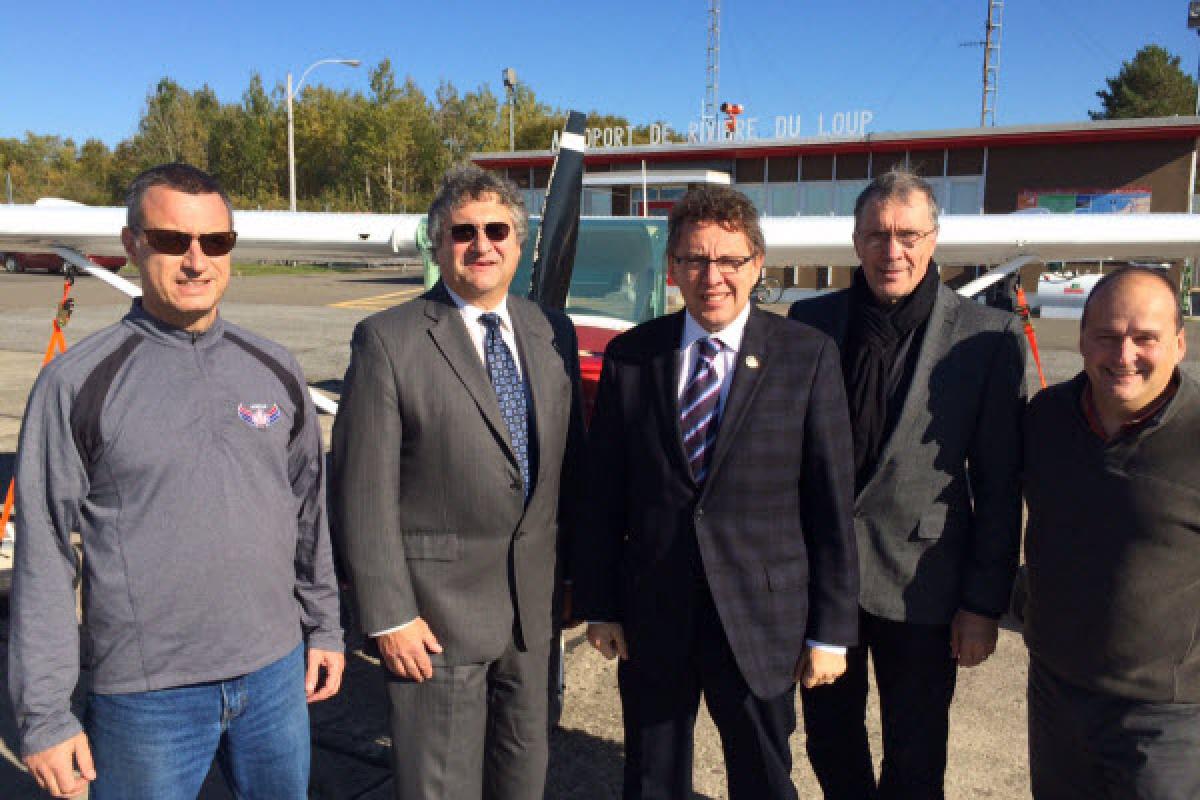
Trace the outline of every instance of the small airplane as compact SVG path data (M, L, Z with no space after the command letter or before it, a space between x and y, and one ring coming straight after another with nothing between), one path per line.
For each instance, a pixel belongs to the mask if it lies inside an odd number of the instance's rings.
M1163 213L1132 215L942 215L936 257L941 265L989 265L994 269L959 290L970 297L1031 262L1160 261L1200 257L1200 215ZM665 312L665 219L658 217L586 217L580 220L575 266L566 309L584 318L578 322L603 328L626 327ZM242 260L294 260L312 262L368 262L423 258L426 254L425 215L264 211L236 211L233 224L239 235L235 257ZM125 208L56 204L0 205L0 251L55 253L82 270L106 278L83 254L123 257L119 234L125 219ZM818 217L763 217L767 266L815 266L852 267L858 263L851 241L853 218L824 216ZM532 270L532 253L540 218L534 217L521 269ZM519 270L513 290L520 293L529 288L529 275ZM615 295L630 297L629 308L621 308Z
M1003 280L1030 262L1125 260L1158 261L1200 257L1200 215L1179 214L1103 215L1007 215L942 215L936 255L942 265L990 265L993 269L958 290L970 297ZM661 217L586 217L579 220L577 245L563 304L576 323L586 396L590 399L598 382L604 348L619 332L671 310L666 273L666 220ZM235 211L233 224L239 235L235 255L240 260L294 260L310 262L375 262L400 259L424 259L427 284L436 279L436 266L430 261L424 215L253 211ZM140 296L140 287L89 260L84 254L118 257L125 255L119 238L127 210L119 207L91 207L60 202L0 206L0 252L53 253L131 297ZM855 266L858 262L851 241L854 220L849 217L762 218L767 266ZM541 219L536 217L511 291L524 295L535 284L534 251ZM324 413L337 413L335 400L310 387L315 406ZM1078 279L1079 307L1098 276ZM1055 285L1052 277L1039 282L1039 293L1053 294ZM12 530L0 534L6 545L12 541Z

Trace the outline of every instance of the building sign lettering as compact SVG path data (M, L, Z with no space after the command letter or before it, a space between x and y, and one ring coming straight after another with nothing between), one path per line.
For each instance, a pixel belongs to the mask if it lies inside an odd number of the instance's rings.
M807 133L817 137L835 137L864 135L874 118L873 111L863 109L815 114L815 125L806 129L801 114L777 115L769 123L757 117L734 117L731 125L728 119L706 119L690 122L685 135L687 145L700 145L728 141L751 141L799 138ZM670 127L659 123L654 123L635 132L634 126L589 127L585 133L587 149L630 147L641 145L657 146L668 142L673 132ZM552 135L551 150L558 151L560 132L556 130Z

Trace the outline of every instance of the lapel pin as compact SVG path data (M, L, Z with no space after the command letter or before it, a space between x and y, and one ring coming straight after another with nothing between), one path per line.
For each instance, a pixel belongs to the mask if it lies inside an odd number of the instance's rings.
M756 369L760 367L760 362L758 358L754 355L746 355L744 362L746 367L750 369Z

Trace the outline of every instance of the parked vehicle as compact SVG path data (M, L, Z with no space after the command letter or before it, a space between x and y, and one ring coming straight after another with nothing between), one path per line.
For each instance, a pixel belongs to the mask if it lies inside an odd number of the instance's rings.
M58 254L42 252L34 253L13 252L0 254L0 260L3 264L6 272L17 273L35 270L56 274L63 273L64 261ZM88 255L89 259L99 266L104 267L115 273L126 264L126 257Z

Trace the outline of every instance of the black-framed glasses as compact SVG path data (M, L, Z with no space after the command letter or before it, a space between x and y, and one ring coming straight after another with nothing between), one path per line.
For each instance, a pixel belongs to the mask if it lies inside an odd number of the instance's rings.
M469 223L454 224L450 226L450 236L453 241L460 244L465 244L474 241L480 229L490 242L497 243L507 240L511 232L511 224L504 222L489 222L479 226Z
M215 257L223 256L231 252L236 243L237 235L235 231L214 232L195 235L185 232L168 229L147 228L141 231L151 249L162 254L176 256L183 255L190 249L193 239L198 239L202 251L206 256Z
M709 258L705 256L697 255L675 256L674 260L676 264L690 272L698 272L707 271L710 264L715 265L720 273L724 275L730 275L738 273L742 268L754 258L754 253L743 257L733 256L724 256L716 258Z
M911 230L889 231L875 231L868 233L860 234L866 246L872 249L884 249L893 237L904 249L910 249L914 247L922 240L938 229L935 227L923 232Z

